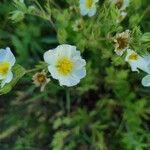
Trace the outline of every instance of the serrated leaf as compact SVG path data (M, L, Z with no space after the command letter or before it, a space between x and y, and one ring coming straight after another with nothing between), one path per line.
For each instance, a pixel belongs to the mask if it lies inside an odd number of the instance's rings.
M144 42L150 42L150 32L146 32L148 33L144 33L141 38L141 41Z
M25 69L21 66L17 64L13 67L13 71L12 69L14 77L13 78L11 82L7 84L2 88L0 90L0 95L6 94L12 90L12 89L16 84L19 80L19 79L23 77L25 73Z

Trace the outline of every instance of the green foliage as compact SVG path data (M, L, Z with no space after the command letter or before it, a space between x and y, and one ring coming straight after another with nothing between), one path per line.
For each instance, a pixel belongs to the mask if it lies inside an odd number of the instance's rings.
M148 49L149 47L150 49L150 32L146 32L148 33L144 33L141 38L141 41L144 47Z

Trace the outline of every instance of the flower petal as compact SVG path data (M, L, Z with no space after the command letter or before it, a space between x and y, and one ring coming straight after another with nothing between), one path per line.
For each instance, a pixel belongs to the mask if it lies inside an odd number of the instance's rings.
M75 68L78 69L79 69L85 66L86 65L86 61L83 59L77 58L79 59L74 60Z
M77 85L80 81L80 79L72 76L68 76L70 77L62 77L59 79L60 85L64 85L69 87Z
M3 59L11 63L10 64L11 67L15 64L16 60L14 56L9 47L6 48L6 52L5 59Z
M75 70L73 73L73 75L81 79L82 77L83 79L86 75L86 69L84 68L85 69Z
M95 6L91 9L90 10L88 13L88 16L91 17L95 15L96 11L96 6Z
M51 76L55 79L59 79L59 76L61 75L58 74L56 69L55 66L50 65L49 67L48 65L48 69L51 74Z
M9 47L5 48L7 49L0 49L0 63L2 61L6 61L10 62L10 66L13 66L15 64L16 60L14 56Z
M49 64L54 64L55 62L56 52L53 48L53 50L49 50L44 53L44 61Z
M13 73L10 71L4 80L2 80L1 84L1 88L7 83L8 83L12 80L13 76Z
M145 76L142 80L142 85L146 87L150 86L150 75Z
M88 14L89 8L88 10L85 6L85 4L80 4L80 11L81 15L86 16L84 15Z
M72 57L72 56L76 50L76 47L71 45L65 44L61 44L63 45L59 45L56 49L57 53L56 51L57 55L57 57L68 57L68 58Z
M4 49L0 49L0 61L1 63L4 59L6 54L6 50Z
M85 2L85 0L80 0L80 4L84 4Z

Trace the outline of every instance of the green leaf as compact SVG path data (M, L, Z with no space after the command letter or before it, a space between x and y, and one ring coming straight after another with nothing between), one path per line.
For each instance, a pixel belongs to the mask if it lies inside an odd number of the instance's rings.
M15 23L18 22L22 21L24 19L24 15L25 15L22 11L16 10L12 12L11 15L10 19Z
M56 132L56 133L53 138L51 145L53 150L62 150L64 141L66 137L67 137L69 133L66 131L60 131Z
M21 125L17 125L13 126L4 131L0 133L0 140L4 139L8 137L17 130L20 126Z
M146 32L148 33L144 33L141 38L142 47L144 47L146 49L150 48L150 32Z
M144 42L150 42L150 32L146 32L148 33L144 33L141 38L141 41Z
M19 80L19 79L23 77L25 73L25 69L21 66L17 64L13 67L13 73L14 77L12 81L4 86L4 87L0 89L0 95L6 94L12 90L12 89L16 84Z

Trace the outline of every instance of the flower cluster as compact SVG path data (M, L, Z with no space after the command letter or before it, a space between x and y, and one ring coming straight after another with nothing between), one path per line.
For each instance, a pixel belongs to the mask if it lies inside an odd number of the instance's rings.
M80 9L81 15L84 15L82 16L88 15L90 17L94 16L96 12L96 3L100 0L80 0ZM117 8L119 12L119 16L117 22L119 22L123 20L126 16L127 14L126 9L129 5L129 0L110 0L110 3L115 5Z
M127 51L127 55L125 59L125 61L126 61L131 65L131 69L132 71L136 71L139 72L139 69L147 73L148 75L145 76L142 80L142 85L145 86L150 86L150 55L148 56L146 55L142 56L138 55L135 51L128 49Z
M139 72L139 69L147 73L148 75L142 79L142 85L145 86L150 86L150 56L141 56L134 51L130 49L129 50L130 40L130 32L131 31L127 30L126 31L121 33L117 33L114 39L115 45L115 51L117 55L122 56L127 50L126 58L125 56L125 61L129 63L131 67L132 72L133 71L135 71Z
M84 76L85 78L86 72L86 71L85 67L86 63L84 59L82 59L79 51L77 51L75 46L67 45L68 44L63 44L54 49L48 51L44 53L44 61L48 64L48 68L47 68L53 78L59 80L60 85L64 85L69 87L72 86L77 85ZM10 49L11 48L8 48L4 49L0 49L0 76L1 86L2 88L5 84L10 82L13 78L12 68L14 65L16 60L13 54ZM41 91L43 91L45 87L50 80L47 76L45 70L41 71L43 72L37 72L33 77L33 82L37 87L41 87Z
M47 78L47 72L49 72L52 78L58 80L60 85L68 86L69 87L77 85L80 81L80 80L86 76L86 70L85 68L86 64L85 60L81 57L80 51L76 50L76 47L71 45L65 44L61 45L60 45L54 49L49 50L44 53L44 60L47 64L47 68L43 68L40 70L45 69L41 72L37 72L33 77L33 82L37 87L41 87L41 91L43 91L45 87L49 82L51 78ZM117 55L121 56L126 52L127 54L125 60L127 62L131 65L131 70L133 71L137 71L142 70L148 74L147 76L143 78L142 83L145 86L150 86L150 56L141 56L134 51L130 49L130 43L131 39L129 30L127 30L121 33L117 33L115 37L114 38L115 46L115 50L114 50ZM1 89L7 83L11 82L13 78L13 67L15 64L16 60L13 54L10 49L11 48L7 48L5 49L0 49L0 77ZM97 8L97 4L99 0L79 0L79 6L81 15L85 16L86 14L90 17L94 16L96 12ZM127 15L126 10L129 4L129 0L111 0L110 3L113 3L119 11L120 15L119 21L123 21L121 20ZM83 18L79 18L81 19L76 20L73 26L72 25L73 30L77 32L82 30L84 22L83 23Z

